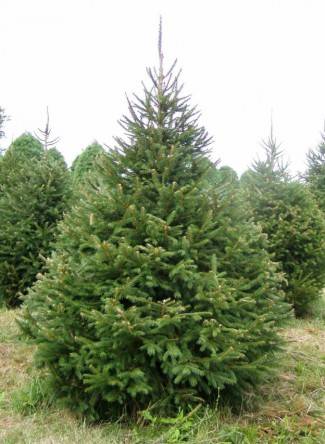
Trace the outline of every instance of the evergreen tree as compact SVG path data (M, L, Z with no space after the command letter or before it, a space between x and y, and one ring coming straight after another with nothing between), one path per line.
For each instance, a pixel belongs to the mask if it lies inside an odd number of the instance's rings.
M43 267L45 257L49 255L57 223L62 216L65 203L64 200L66 191L67 169L63 157L53 148L45 151L39 141L29 134L24 134L14 141L6 152L0 165L0 218L1 222L0 229L0 303L4 303L8 306L14 306L20 303L19 297L20 293L25 293L27 289L35 281L36 275Z
M158 70L148 70L151 86L144 89L144 96L129 102L129 114L120 121L128 138L117 138L117 148L103 156L96 176L87 184L87 197L74 206L61 224L55 252L48 262L48 271L40 277L25 299L24 315L20 322L23 329L38 345L37 360L51 372L58 395L66 399L70 406L93 419L109 417L124 411L133 412L151 405L170 411L181 406L186 409L199 402L215 400L219 393L237 395L264 379L274 365L274 353L281 344L275 327L288 312L279 288L281 279L265 250L265 237L255 225L247 221L236 202L236 193L230 193L225 199L218 186L206 189L207 155L211 141L205 129L199 125L197 111L189 105L190 98L182 96L177 75L173 73L174 64L166 74L163 70L161 49L159 45L160 65Z
M78 188L80 184L87 180L86 178L91 171L96 168L97 161L98 161L99 156L105 152L102 146L96 142L93 142L92 144L85 148L81 154L77 156L73 163L71 168L72 176L72 180L74 188Z
M0 107L0 139L4 137L5 135L3 128L4 122L6 121L7 117L5 114L5 113L4 109ZM2 155L4 150L3 150L0 145L0 165L3 157ZM0 167L1 169L1 164Z
M4 124L7 119L8 121L8 117L5 113L5 111L4 109L0 107L0 139L4 137L5 135L5 133L3 129ZM2 153L1 147L0 150L0 157Z
M315 196L319 205L323 212L325 211L325 134L322 134L322 141L315 150L310 150L307 156L307 171L305 175L305 178L310 187L311 190Z
M219 172L222 178L230 183L237 183L238 185L238 176L235 170L230 167L226 165L223 166L219 168Z
M41 158L42 150L42 146L30 133L25 133L19 137L13 142L3 158L5 161L0 168L0 186L1 192L0 197L4 190L4 186L9 184L14 178L12 173L17 169L23 168L24 163L29 161L38 160Z
M87 199L87 185L98 173L98 166L102 160L102 156L105 152L102 146L96 142L94 142L83 150L81 154L77 156L73 163L71 167L71 195L69 201L69 207L76 205L80 199Z
M207 163L208 168L204 178L206 182L208 187L212 187L219 186L223 184L226 190L239 187L239 181L237 173L230 167L226 166L218 167L216 163L212 163L212 162L208 160Z
M245 173L240 180L255 222L261 225L263 232L267 234L269 241L269 251L276 262L280 264L287 281L283 286L288 301L293 305L297 316L302 316L308 313L313 302L318 298L325 283L325 221L313 197L305 185L290 178L287 166L282 162L283 157L271 130L271 135L264 145L266 159L255 162L251 170Z

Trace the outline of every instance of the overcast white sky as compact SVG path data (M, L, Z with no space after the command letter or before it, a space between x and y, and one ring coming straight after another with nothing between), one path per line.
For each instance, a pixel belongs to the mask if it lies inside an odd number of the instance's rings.
M289 157L293 171L304 169L306 151L318 144L325 117L325 0L319 0L103 0L0 0L0 106L4 107L11 118L6 127L7 138L1 142L4 147L24 131L32 131L44 125L46 104L50 110L53 133L61 138L58 147L70 163L79 152L95 139L102 143L111 144L113 135L122 135L117 121L126 110L125 93L139 92L142 80L146 78L145 68L157 62L157 31L159 15L163 16L164 50L166 63L178 58L186 88L202 112L202 122L214 137L213 155L242 173L260 150L260 141L268 135L272 110L276 135Z

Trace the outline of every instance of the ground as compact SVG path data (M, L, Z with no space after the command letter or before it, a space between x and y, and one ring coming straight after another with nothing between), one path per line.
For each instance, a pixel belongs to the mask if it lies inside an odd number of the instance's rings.
M109 423L93 426L79 420L66 410L50 404L49 396L44 395L43 380L39 371L32 368L33 348L20 338L15 319L20 310L0 310L0 444L7 444L105 444L161 444L186 442L196 444L212 444L217 443L242 444L269 443L282 444L305 443L325 443L325 303L319 305L316 318L304 320L294 320L281 331L287 342L277 377L262 388L260 401L257 406L247 409L236 415L224 408L214 409L200 409L191 416L179 415L176 419L160 418L148 418L147 425L141 424Z

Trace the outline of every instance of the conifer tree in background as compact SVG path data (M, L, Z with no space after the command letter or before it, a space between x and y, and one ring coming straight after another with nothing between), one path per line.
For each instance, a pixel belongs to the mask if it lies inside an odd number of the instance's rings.
M38 132L35 133L35 137L39 140L43 147L46 152L49 148L53 148L59 141L59 137L51 138L51 134L52 130L50 127L50 119L49 110L47 106L46 111L46 117L47 117L45 126L44 130L38 128Z
M68 173L63 157L53 148L45 151L39 141L29 134L24 134L13 142L4 155L0 167L0 221L0 304L4 303L8 306L17 306L20 302L20 293L25 293L28 287L35 281L37 273L43 268L45 257L49 255L57 223L62 217L65 204L65 198Z
M89 182L93 179L95 179L98 172L98 165L102 162L101 157L105 152L102 146L96 142L94 142L85 148L75 159L71 167L71 195L69 201L69 205L70 209L73 205L77 205L80 199L87 199L87 187Z
M96 168L96 164L100 155L104 153L103 147L97 142L93 142L92 144L85 148L81 154L77 156L73 163L71 167L73 188L78 188L80 184L87 180L86 177L92 170Z
M231 183L235 183L239 184L239 181L238 176L235 170L232 168L226 165L223 166L219 168L219 173L223 180L228 182Z
M7 120L7 115L6 117L5 111L4 109L0 107L0 139L4 137L5 135L5 133L3 129L4 122ZM1 144L0 147L0 164L2 160L2 155L4 150L1 148Z
M230 167L225 165L225 166L218 167L217 164L212 162L209 159L207 162L207 166L209 166L205 175L205 180L209 188L219 185L223 183L227 188L232 187L239 188L239 179L237 173Z
M315 196L319 205L323 212L325 212L325 134L322 134L322 141L315 150L310 150L307 156L307 171L305 175L306 182L310 185L310 189Z
M217 186L206 191L207 154L211 140L198 122L199 115L182 94L178 75L174 75L174 64L166 74L163 69L160 34L159 45L160 66L157 71L148 70L151 86L144 89L143 97L129 101L129 115L121 120L127 139L117 138L117 148L102 157L98 174L88 185L87 196L68 213L61 224L55 251L48 263L48 269L26 296L24 315L20 322L22 329L36 342L38 363L45 366L52 376L57 392L73 408L93 419L109 417L126 412L131 413L149 406L171 413L180 407L187 409L199 402L216 400L219 393L238 395L265 378L274 366L274 352L278 350L280 342L275 326L288 314L280 288L280 278L265 249L265 237L255 225L247 221L236 202L235 192L225 198Z
M4 191L4 186L9 184L13 179L11 172L16 169L21 168L28 159L33 160L38 160L41 158L42 150L42 146L30 133L25 133L14 141L6 152L6 155L2 158L6 160L1 170L0 168L0 184L1 190L0 197Z
M242 176L241 183L247 201L255 222L261 225L263 231L269 238L269 250L274 260L280 264L287 282L283 287L285 291L287 300L293 305L297 316L303 316L308 314L314 301L319 297L321 291L325 284L325 223L324 218L312 195L305 185L290 178L287 167L283 162L282 154L271 129L271 134L268 140L264 145L266 160L260 160L254 163L252 168Z
M5 110L4 109L0 107L0 139L4 137L5 135L5 133L3 129L3 126L5 122L8 118L9 117L5 114ZM1 147L0 149L0 156L1 154Z

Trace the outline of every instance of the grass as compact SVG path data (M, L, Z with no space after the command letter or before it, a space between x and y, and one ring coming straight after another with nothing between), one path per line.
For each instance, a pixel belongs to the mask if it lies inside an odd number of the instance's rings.
M216 410L202 408L194 414L186 416L180 415L175 419L146 417L149 425L117 423L107 423L95 426L90 426L74 417L70 412L59 408L52 403L44 386L42 375L32 367L33 347L21 340L15 321L17 311L0 310L0 444L7 444L78 444L166 444L186 442L196 444L262 444L325 443L325 302L317 306L317 315L314 319L300 320L293 320L281 333L287 340L286 350L282 358L280 373L276 380L264 386L261 391L262 398L257 409L234 415L228 409Z

